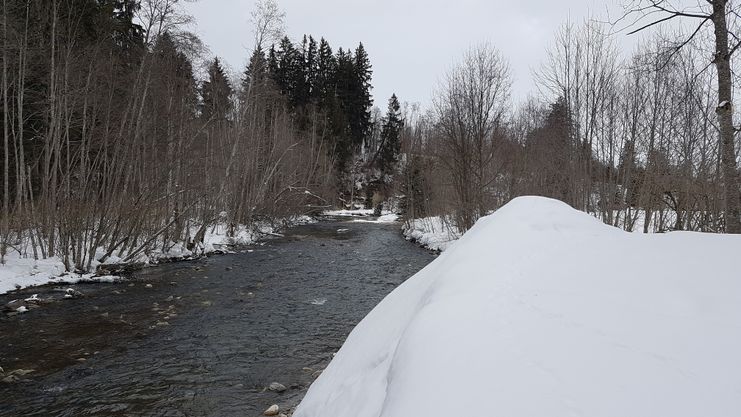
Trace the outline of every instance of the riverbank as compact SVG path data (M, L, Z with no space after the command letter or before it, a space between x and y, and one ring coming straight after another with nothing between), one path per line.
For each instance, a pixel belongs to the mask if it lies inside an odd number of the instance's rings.
M291 218L273 222L261 222L249 226L243 225L236 227L234 231L229 231L230 227L225 224L215 224L206 231L203 242L198 243L193 249L188 249L185 242L173 242L166 248L158 248L144 252L134 259L127 261L116 256L110 256L102 263L96 261L92 263L92 272L80 273L68 271L61 257L55 256L42 259L35 259L31 256L22 256L16 251L7 254L5 264L0 265L0 294L26 288L50 284L55 285L100 282L113 282L120 279L119 275L123 272L129 272L150 266L179 261L187 261L217 253L230 253L237 247L254 245L266 236L270 236L289 227L312 223L317 219L307 216L296 216ZM97 251L96 258L101 258L105 252L102 248Z

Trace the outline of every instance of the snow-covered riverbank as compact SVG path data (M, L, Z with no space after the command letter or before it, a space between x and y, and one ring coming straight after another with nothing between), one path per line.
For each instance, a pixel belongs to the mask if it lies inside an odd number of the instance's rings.
M402 227L402 231L406 239L415 242L428 249L441 252L449 248L463 234L453 225L438 215L433 217L429 217L417 219L412 219L404 223Z
M294 417L350 415L358 417L387 417L413 415L444 417L466 413L515 416L677 416L741 416L741 335L741 286L736 259L741 250L741 236L680 232L647 235L622 232L553 199L520 197L478 223L440 257L391 293L355 328L322 376L313 384Z
M192 250L187 249L185 242L173 242L167 249L159 248L145 252L128 263L144 265L155 265L163 261L186 260L205 255L227 252L234 246L253 245L265 236L276 233L278 228L276 224L296 225L314 222L313 218L306 216L299 216L280 222L271 223L265 222L248 226L239 226L231 237L228 232L228 224L216 224L207 230L202 243ZM29 256L24 257L17 252L10 252L6 257L5 265L0 265L0 295L18 289L47 284L69 284L88 281L110 281L118 279L110 275L99 276L94 273L86 273L82 274L66 271L62 257L56 256L36 260ZM123 259L112 255L105 261L105 265L116 267L123 265ZM106 252L101 248L97 252L96 259ZM93 262L92 269L96 270L101 263Z

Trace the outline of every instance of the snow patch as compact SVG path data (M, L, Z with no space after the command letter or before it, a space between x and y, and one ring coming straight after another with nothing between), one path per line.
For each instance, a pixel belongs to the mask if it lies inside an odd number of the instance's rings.
M373 216L375 213L374 209L354 209L350 210L344 209L339 210L328 210L323 212L323 215L328 216L358 216L362 217L367 216ZM380 214L384 215L395 214L392 212L387 210L383 210Z
M450 247L461 235L460 231L442 217L438 216L418 219L413 219L404 224L402 228L403 233L407 240L413 241L431 250L438 251L444 251Z

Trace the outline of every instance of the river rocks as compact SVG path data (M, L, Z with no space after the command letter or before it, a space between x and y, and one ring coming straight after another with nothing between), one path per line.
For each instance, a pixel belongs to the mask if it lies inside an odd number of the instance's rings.
M38 297L38 294L34 294L30 297L25 299L24 301L27 303L33 304L37 304L41 303L42 300Z
M41 300L33 297L26 300L13 300L9 302L3 306L2 311L8 316L14 316L25 313L32 309L40 307L39 303L37 302ZM31 300L33 301L26 301Z
M21 377L22 377L35 371L32 369L18 369L9 373L0 380L0 382L7 383L12 383L20 381Z
M283 384L276 382L274 382L270 384L268 388L270 391L279 392L283 392L287 390L286 386L283 385Z
M144 286L147 288L151 288L154 286L150 283L148 283Z
M273 405L272 405L267 409L263 412L263 415L268 416L276 416L279 414L280 410L279 406L275 404Z
M20 380L17 376L10 374L12 375L5 376L4 378L0 379L0 382L7 383L12 383L16 382Z
M67 299L74 299L79 298L84 296L84 294L72 288L67 288L65 291L64 298Z
M7 313L16 312L16 310L24 305L24 302L21 300L12 300L3 306L3 311Z

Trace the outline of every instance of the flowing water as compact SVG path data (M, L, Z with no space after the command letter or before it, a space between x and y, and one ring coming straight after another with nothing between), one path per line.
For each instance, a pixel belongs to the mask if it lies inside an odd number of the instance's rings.
M272 239L259 246L241 249L239 253L159 266L139 271L120 283L72 285L85 296L65 300L63 287L48 286L0 296L0 305L38 293L43 302L40 307L12 317L0 313L0 364L6 375L15 370L33 371L12 382L0 382L0 416L258 416L272 403L289 412L299 402L308 387L337 351L353 327L390 291L434 259L434 255L402 239L398 225L337 220L292 228L285 237ZM274 381L288 388L281 393L266 389Z

